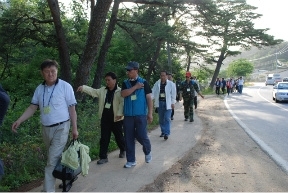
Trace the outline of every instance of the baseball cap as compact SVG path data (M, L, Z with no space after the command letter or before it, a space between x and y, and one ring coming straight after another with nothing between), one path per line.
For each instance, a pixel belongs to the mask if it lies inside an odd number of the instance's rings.
M186 72L185 76L187 77L191 77L191 73L190 72Z
M127 70L139 69L139 63L137 62L132 61L128 62L128 63L126 67Z

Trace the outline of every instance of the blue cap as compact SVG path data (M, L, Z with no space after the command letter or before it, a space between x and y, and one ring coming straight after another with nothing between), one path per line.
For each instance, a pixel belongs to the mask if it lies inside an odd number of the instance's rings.
M126 67L127 70L139 69L139 63L137 62L132 61L128 62L128 63Z

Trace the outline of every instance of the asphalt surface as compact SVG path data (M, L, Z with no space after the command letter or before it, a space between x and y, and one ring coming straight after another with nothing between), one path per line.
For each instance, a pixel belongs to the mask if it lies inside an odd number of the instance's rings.
M96 160L90 163L89 173L85 178L80 174L77 180L74 182L70 192L135 192L145 185L153 182L157 177L159 175L171 167L176 162L182 158L196 143L201 136L202 126L202 122L194 112L194 122L184 121L184 110L181 102L175 104L175 110L174 119L171 124L171 134L168 140L165 140L161 137L159 137L161 133L160 128L155 129L148 134L152 145L152 160L150 163L146 163L144 154L142 150L142 146L138 143L136 143L136 152L137 166L130 168L125 168L123 167L126 162L126 158L118 158L119 150L111 152L108 156L109 162L101 165L97 165ZM61 193L62 189L58 188L61 181L57 179L56 184L56 191ZM42 185L29 191L31 192L40 192L42 189Z
M264 86L264 83L254 83L254 86L244 88L244 93L241 95L237 93L229 96L226 96L224 101L227 108L230 112L233 117L239 124L243 129L261 148L267 155L271 158L288 174L288 155L287 151L288 147L287 140L288 135L287 130L287 103L282 103L276 104L272 99L272 90L271 86ZM266 98L262 97L265 96Z

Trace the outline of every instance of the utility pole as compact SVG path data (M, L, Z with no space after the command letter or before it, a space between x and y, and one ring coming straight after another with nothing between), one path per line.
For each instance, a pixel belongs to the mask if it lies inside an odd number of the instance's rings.
M277 49L276 51L276 55L275 53L276 57L276 74L277 72L278 62L277 53Z
M168 65L170 69L170 73L172 73L172 65L171 58L170 45L168 41L167 42L167 48L168 62L167 60L168 64Z

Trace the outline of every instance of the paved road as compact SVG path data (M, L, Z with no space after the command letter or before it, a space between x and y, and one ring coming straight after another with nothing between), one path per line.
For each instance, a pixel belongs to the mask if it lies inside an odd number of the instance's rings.
M236 119L248 134L261 146L264 151L270 155L272 159L288 173L288 145L287 141L288 135L288 103L284 103L276 104L272 99L272 86L265 86L264 83L257 83L253 86L245 87L242 95L236 93L226 97L225 101L235 119Z
M109 162L102 165L97 165L95 160L89 164L90 167L88 177L83 177L80 175L78 180L73 185L70 192L136 192L144 185L152 183L156 179L158 175L162 173L168 169L185 155L196 143L201 136L202 126L201 120L195 115L193 124L184 120L182 102L176 104L174 119L172 123L171 135L167 141L159 137L160 133L160 128L158 128L149 133L152 146L152 159L151 163L146 164L144 154L140 145L136 144L136 152L137 166L130 168L122 168L126 162L126 158L118 158L119 150L113 152L108 155ZM41 192L42 186L30 190L30 192ZM57 179L57 187L61 182ZM61 192L62 190L58 188L56 191Z

